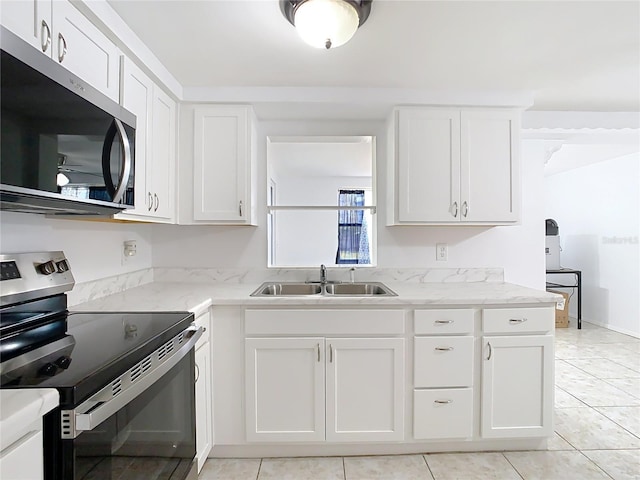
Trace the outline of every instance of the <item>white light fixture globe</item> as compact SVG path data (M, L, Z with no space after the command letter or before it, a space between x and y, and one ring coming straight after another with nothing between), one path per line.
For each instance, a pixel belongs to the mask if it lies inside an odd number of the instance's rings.
M360 25L362 25L369 15L372 0L280 0L281 9L284 15L296 28L301 38L308 44L316 48L333 48L343 45L351 39Z

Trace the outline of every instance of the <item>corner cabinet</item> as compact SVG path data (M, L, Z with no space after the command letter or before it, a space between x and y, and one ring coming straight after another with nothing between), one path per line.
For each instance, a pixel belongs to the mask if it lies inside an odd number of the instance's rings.
M520 111L515 109L497 108L397 108L389 122L389 208L389 225L432 224L460 224L495 225L515 223L519 220L520 200L520 165L519 150Z
M256 176L256 120L251 107L242 105L197 105L194 109L193 217L191 222L186 223L202 224L256 225L255 202Z
M553 308L508 308L506 309L484 309L483 314L482 365L482 392L481 437L486 438L518 438L551 436L553 432L552 425L554 377L553 331L555 324Z
M3 0L0 14L1 24L98 90L117 102L119 95L119 50L97 27L68 1L64 0Z
M116 219L172 223L175 219L175 171L176 103L127 57L122 57L122 74L121 105L136 115L137 120L135 146L135 207L115 216Z

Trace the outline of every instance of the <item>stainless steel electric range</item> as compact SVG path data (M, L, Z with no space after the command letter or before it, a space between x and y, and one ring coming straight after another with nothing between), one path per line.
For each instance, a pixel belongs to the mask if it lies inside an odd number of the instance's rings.
M186 312L68 312L66 292L73 288L74 282L69 263L62 252L0 255L0 389L55 388L60 393L60 406L44 417L44 480L116 479L176 480L197 478L195 440L194 345L203 332L193 324L193 314Z

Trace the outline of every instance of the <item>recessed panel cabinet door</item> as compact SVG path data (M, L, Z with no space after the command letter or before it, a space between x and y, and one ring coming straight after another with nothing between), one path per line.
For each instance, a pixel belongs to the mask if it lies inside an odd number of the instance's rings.
M325 441L324 338L306 338L249 338L245 340L246 418L246 429L247 441L252 442L284 441L282 442Z
M0 20L2 25L47 55L51 57L52 11L52 7L51 0L2 0L0 11Z
M234 106L215 105L211 106L196 106L195 111L194 124L193 219L197 221L207 221L211 223L246 224L251 223L251 150L252 134L250 124L251 109L246 106Z
M326 438L328 442L395 441L404 440L404 338L383 338L341 339L329 338L326 340L327 390L327 403Z
M213 446L213 434L212 401L213 396L210 343L207 342L195 351L196 375L195 387L196 395L196 444L197 464L198 472L202 469L209 453Z
M397 168L398 184L398 218L400 222L459 222L460 172L460 111L456 109L417 109L398 111L398 164Z
M518 220L519 207L519 149L518 134L520 127L517 114L509 110L497 110L479 109L479 110L462 110L460 127L461 133L460 149L461 153L461 180L460 217L462 222L505 222Z
M175 214L175 194L174 190L175 180L175 145L176 123L176 103L158 87L154 87L153 102L152 143L152 152L151 163L147 165L147 183L151 182L152 188L147 185L153 206L150 213L155 217L171 220Z
M481 435L485 438L543 437L552 435L553 393L554 384L553 369L553 335L524 335L520 336L483 336L483 348L481 424Z

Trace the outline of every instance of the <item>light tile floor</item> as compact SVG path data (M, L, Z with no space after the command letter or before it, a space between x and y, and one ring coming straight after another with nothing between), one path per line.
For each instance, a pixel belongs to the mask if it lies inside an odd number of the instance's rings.
M556 375L555 436L550 440L547 451L460 453L358 457L232 459L209 459L200 474L199 480L464 480L471 479L524 480L587 480L591 479L640 480L640 340L583 322L583 330L577 330L574 321L569 329L556 329Z

